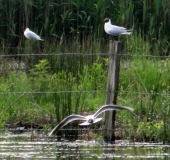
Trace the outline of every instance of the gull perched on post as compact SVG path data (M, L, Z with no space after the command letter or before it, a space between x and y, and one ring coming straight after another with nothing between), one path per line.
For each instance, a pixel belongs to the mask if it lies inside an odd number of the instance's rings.
M116 37L120 35L131 35L133 30L133 28L129 30L123 27L118 26L114 25L111 24L111 20L109 18L105 18L104 21L104 29L106 33L112 36L115 36Z
M100 109L95 112L95 114L86 116L78 115L71 115L67 117L58 124L49 134L49 136L50 136L56 133L60 128L73 121L78 120L83 120L86 122L84 122L79 125L84 126L88 126L98 122L102 120L102 118L97 118L101 113L106 111L113 110L127 110L132 111L135 109L126 106L122 106L111 104L107 104L109 105L103 105Z
M25 32L24 30L24 35L27 39L34 40L39 40L44 41L40 36L33 32L28 28L26 28Z

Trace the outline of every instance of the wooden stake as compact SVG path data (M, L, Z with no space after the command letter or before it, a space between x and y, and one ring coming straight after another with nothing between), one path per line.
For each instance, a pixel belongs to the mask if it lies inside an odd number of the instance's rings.
M116 104L117 102L118 87L119 81L120 60L120 59L122 47L122 43L120 41L116 41L110 40L109 49L109 54L110 52L109 59L109 63L108 78L107 89L108 91L106 97L106 104ZM104 140L105 142L109 142L111 143L115 141L115 137L114 132L115 125L116 111L107 111L106 113L105 111L105 115L104 134Z

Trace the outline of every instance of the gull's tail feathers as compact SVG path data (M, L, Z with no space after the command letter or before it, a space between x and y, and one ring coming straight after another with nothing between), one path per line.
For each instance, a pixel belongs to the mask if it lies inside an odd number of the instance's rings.
M126 34L128 31L129 34L127 35L131 35L132 34L134 29L134 25L133 24L132 29L126 30Z
M131 35L133 33L131 32L125 32L123 33L119 34L121 35Z

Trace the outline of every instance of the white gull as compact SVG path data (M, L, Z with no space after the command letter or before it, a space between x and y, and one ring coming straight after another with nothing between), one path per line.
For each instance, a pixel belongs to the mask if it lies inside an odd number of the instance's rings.
M24 35L27 39L34 40L39 40L44 41L40 36L33 32L28 28L26 28L25 32L24 30Z
M124 35L128 35L132 34L133 29L131 29L129 30L123 27L118 26L114 25L111 24L111 20L109 18L105 18L104 21L104 29L107 34L114 36Z
M91 125L102 120L102 118L97 118L101 113L106 111L113 110L127 110L132 111L135 109L126 106L122 106L111 104L107 104L109 105L104 105L98 110L96 110L98 111L94 113L96 114L86 116L78 115L71 115L67 117L58 124L49 134L49 136L50 136L57 132L60 128L73 121L78 120L84 120L86 121L80 124L80 125L84 126Z

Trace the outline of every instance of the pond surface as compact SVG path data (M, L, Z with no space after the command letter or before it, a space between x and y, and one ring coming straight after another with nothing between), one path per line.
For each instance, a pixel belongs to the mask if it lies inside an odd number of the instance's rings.
M160 143L136 143L138 142L133 143L128 140L118 140L113 144L107 144L102 141L102 138L97 139L96 141L94 140L89 141L85 140L80 140L70 141L62 139L61 138L59 142L56 137L49 137L42 133L37 133L30 132L26 133L22 133L18 134L10 133L0 133L0 159L9 160L22 159L26 160L45 159L52 159L75 160L114 160L132 159L145 160L143 159L152 160L158 160L162 159L166 160L170 159L170 145L163 145Z

